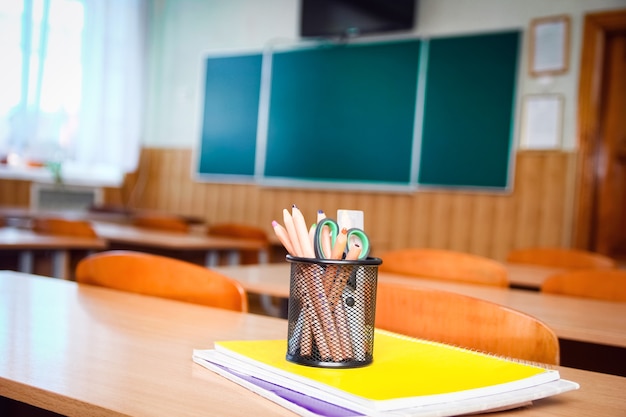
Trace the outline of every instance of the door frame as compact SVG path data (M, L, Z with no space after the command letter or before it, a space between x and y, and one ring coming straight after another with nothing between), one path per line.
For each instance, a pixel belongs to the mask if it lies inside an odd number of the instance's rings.
M626 9L613 11L585 14L579 83L578 108L578 157L577 194L575 206L575 221L573 229L573 246L582 249L591 249L592 229L594 212L593 207L596 189L597 163L596 163L598 151L597 144L601 143L602 122L601 113L604 64L606 49L606 38L611 32L626 30Z

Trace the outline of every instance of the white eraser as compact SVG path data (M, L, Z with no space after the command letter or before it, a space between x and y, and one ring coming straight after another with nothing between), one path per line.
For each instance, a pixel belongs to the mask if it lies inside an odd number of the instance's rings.
M340 230L344 227L348 229L352 228L356 228L364 230L364 212L360 210L353 210L337 209L337 222L339 226Z

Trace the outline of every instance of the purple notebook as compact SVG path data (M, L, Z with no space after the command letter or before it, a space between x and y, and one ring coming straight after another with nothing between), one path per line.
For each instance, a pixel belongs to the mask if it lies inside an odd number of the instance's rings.
M245 374L240 373L232 369L211 362L211 366L219 369L223 374L230 374L236 378L242 380L259 388L264 391L273 393L296 406L307 410L309 413L323 417L351 417L364 416L361 413L338 406L306 395L282 386L277 385Z

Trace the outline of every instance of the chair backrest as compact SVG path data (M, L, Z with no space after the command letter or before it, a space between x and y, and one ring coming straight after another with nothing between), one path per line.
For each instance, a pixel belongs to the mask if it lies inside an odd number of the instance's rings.
M161 230L174 232L187 233L191 230L189 224L184 218L175 215L155 213L134 213L131 217L131 221L133 225L144 228Z
M159 255L130 251L107 251L88 256L80 261L76 269L75 280L80 283L96 285L136 293L243 312L248 312L247 294L240 283L215 271L184 261Z
M597 253L585 250L566 248L542 247L531 247L511 250L507 255L507 262L529 264L553 267L570 268L613 268L617 266L616 261L607 256Z
M96 238L97 235L90 222L85 220L45 217L35 217L32 222L32 230L38 233L56 235L79 237Z
M407 248L383 253L381 257L382 261L379 271L412 276L423 278L428 278L505 287L509 286L508 273L504 265L497 261L476 255L447 250L420 248Z
M626 302L626 270L612 269L597 269L585 269L573 270L555 274L547 278L543 283L541 287L541 291L546 293L567 295L597 299L612 301L617 301Z
M560 359L558 338L548 326L534 317L498 304L460 294L439 290L415 287L408 285L379 282L377 290L376 313L375 319L376 327L410 336L454 345L502 356L528 361L557 365Z
M207 235L212 236L252 239L262 241L266 243L265 248L256 250L244 250L240 251L240 264L254 264L259 263L259 254L261 250L269 251L269 237L266 231L260 227L244 224L226 222L228 223L217 223L210 226L207 230Z

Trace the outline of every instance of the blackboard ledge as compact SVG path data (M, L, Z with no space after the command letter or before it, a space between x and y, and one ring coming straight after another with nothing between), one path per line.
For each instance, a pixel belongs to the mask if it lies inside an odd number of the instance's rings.
M447 185L441 185L419 184L416 188L417 191L422 192L441 192L443 191L448 192L472 194L506 195L511 195L513 192L513 188L510 184L504 187L473 186Z
M403 184L397 183L374 182L356 181L352 182L346 181L312 180L288 178L273 178L263 177L257 185L267 188L288 188L307 189L330 190L343 190L353 192L357 192L361 191L366 192L406 193L412 193L417 189L416 185L408 183Z
M213 174L201 173L196 173L192 176L192 180L196 182L209 183L239 184L255 184L256 182L254 176L246 175Z

